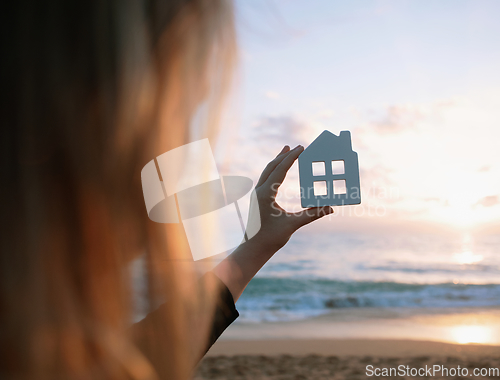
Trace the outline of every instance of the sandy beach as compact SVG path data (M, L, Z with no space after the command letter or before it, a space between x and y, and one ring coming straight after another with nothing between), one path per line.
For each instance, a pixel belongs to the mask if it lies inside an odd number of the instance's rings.
M464 357L498 356L500 360L500 346L475 344L456 344L428 341L404 340L349 339L336 340L332 339L289 339L281 340L218 341L207 354L207 357L248 355L296 355L300 356L311 355L336 356L358 356L397 357L405 358L419 356L436 356L443 355L447 356Z
M284 379L360 379L370 377L381 377L385 369L387 376L400 378L431 377L438 379L456 378L458 370L462 377L479 378L498 378L500 365L500 346L469 344L465 345L426 341L398 340L363 340L357 339L335 340L331 339L319 340L289 340L220 341L216 343L199 365L195 376L195 380L216 379L261 379L265 380ZM474 370L480 375L474 377Z
M334 379L339 378L358 379L370 377L426 378L455 378L459 376L471 378L500 378L499 310L495 308L458 310L448 309L423 310L359 308L355 310L342 309L323 316L295 322L263 323L256 324L244 323L234 323L213 346L199 365L195 376L195 380L214 379Z

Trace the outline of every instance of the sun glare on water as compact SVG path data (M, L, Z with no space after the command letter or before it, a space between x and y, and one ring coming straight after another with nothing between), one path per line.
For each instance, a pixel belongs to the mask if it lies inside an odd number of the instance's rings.
M479 344L494 343L492 339L492 332L490 328L485 326L464 325L460 326L453 327L451 333L453 340L460 344L464 344L475 343Z
M473 264L479 262L484 259L482 255L475 254L471 251L463 251L463 252L455 254L455 260L460 264Z
M469 234L465 234L462 239L462 246L461 252L454 255L454 258L458 263L463 265L468 264L474 264L480 262L485 258L481 255L473 253L473 242L472 238Z

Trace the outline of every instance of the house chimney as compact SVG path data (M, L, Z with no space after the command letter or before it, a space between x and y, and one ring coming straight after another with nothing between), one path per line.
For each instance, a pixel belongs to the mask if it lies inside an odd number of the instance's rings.
M341 139L342 143L350 147L349 148L351 151L352 149L351 136L350 131L341 131L339 137Z

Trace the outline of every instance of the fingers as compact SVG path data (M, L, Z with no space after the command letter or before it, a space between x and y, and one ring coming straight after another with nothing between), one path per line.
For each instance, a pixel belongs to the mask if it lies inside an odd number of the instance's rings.
M256 186L257 187L261 186L267 179L269 176L285 157L288 152L290 151L290 147L286 144L281 151L276 157L273 161L269 162L268 164L262 173Z
M265 182L271 187L272 185L274 190L277 190L277 187L279 187L285 178L288 171L298 157L304 149L304 146L299 145L289 152L275 168L269 175ZM273 185L278 183L278 186Z
M276 157L278 157L283 154L290 151L290 147L287 145L285 145L281 151Z
M315 207L300 211L292 214L296 220L297 228L299 228L334 212L333 208L329 206L322 207Z

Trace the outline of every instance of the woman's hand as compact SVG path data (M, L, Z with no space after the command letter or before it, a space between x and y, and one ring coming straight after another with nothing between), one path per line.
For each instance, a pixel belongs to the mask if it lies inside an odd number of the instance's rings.
M295 231L301 227L334 211L330 206L322 207L316 207L307 209L294 213L290 213L281 208L276 201L278 190L285 178L288 171L301 153L305 149L300 145L292 150L286 145L275 159L268 164L261 175L255 189L259 206L261 222L261 227L258 233L251 239L257 239L263 248L274 253L285 245Z
M255 189L259 210L261 226L258 232L246 242L241 244L235 251L216 266L213 271L225 284L231 292L235 302L250 281L260 269L280 248L284 246L294 232L301 227L334 211L330 206L307 209L296 213L288 213L277 204L276 199L278 190L285 178L288 171L298 157L302 152L304 148L300 145L292 150L286 145L275 159L268 164L261 175Z

